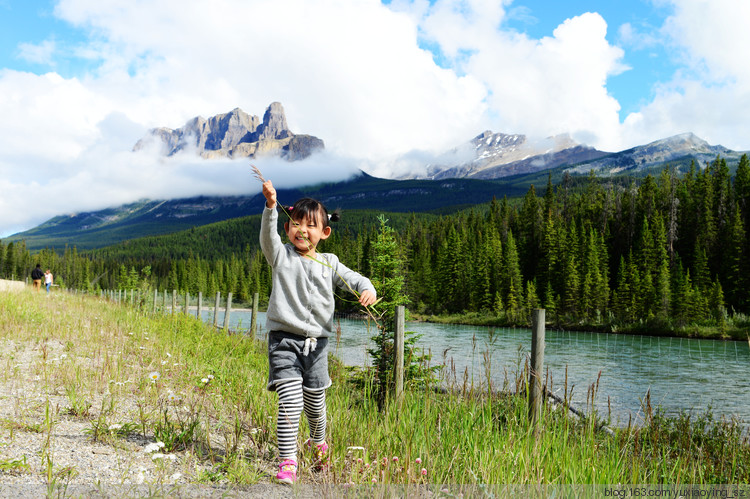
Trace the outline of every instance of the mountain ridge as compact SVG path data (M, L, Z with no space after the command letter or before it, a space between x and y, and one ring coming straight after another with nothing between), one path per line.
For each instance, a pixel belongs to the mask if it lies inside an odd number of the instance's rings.
M426 166L424 175L408 175L400 178L414 178L440 180L446 178L457 178L496 179L519 174L532 173L555 167L565 163L573 164L601 157L609 154L586 145L577 143L566 133L539 140L530 140L526 135L498 133L487 130L465 143L440 156L448 161L454 158L474 156L468 160L455 165L438 163Z
M593 169L598 174L609 176L625 172L638 173L660 167L667 163L678 160L683 163L693 160L701 167L719 155L734 161L749 151L735 151L720 145L711 145L690 131L617 152L604 152L586 145L577 143L565 134L534 141L521 134L508 134L485 131L464 144L453 149L441 157L446 158L463 158L456 164L436 164L426 165L424 173L405 175L399 178L433 179L456 178L499 179L517 175L532 174L566 165L569 173L586 174Z
M136 237L166 234L229 219L262 213L266 199L259 193L245 196L201 196L171 200L143 200L118 207L96 211L57 216L30 230L12 235L6 241L25 240L27 248L34 250L52 247L59 249L74 245L79 249L98 248ZM290 204L299 198L308 196L318 199L330 208L342 208L346 210L372 209L393 212L423 212L486 202L495 197L522 195L525 189L513 185L473 179L415 180L380 179L362 172L346 181L289 189L277 188L277 194L282 203Z
M596 174L612 175L630 171L637 171L679 160L694 160L701 168L707 163L720 156L733 161L748 151L734 151L720 145L712 145L691 132L686 132L604 156L567 169L570 173L586 174L593 170Z

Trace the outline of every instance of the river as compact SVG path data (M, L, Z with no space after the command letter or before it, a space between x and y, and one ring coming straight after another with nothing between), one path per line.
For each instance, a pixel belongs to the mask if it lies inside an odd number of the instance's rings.
M724 341L547 330L544 357L545 372L550 376L552 392L563 398L566 379L573 406L588 413L587 393L590 386L600 379L595 404L600 416L606 416L611 409L612 425L625 425L642 421L643 403L648 392L653 407L660 407L666 414L675 415L684 410L700 414L710 407L715 415L736 416L746 428L750 427L750 349L747 342ZM464 378L475 385L486 384L488 372L494 387L502 388L507 378L511 383L530 352L531 330L526 328L495 328L476 326L407 322L405 329L422 335L417 341L417 346L432 354L432 365L447 365L442 374L445 382L463 384ZM370 360L366 349L374 346L371 337L374 333L362 320L340 319L342 333L339 339L332 338L329 347L347 365L368 365ZM247 329L250 323L250 312L232 311L230 325L231 329ZM265 314L259 313L259 337L265 337ZM213 312L203 312L204 321L212 321ZM223 312L219 311L219 324L223 324Z

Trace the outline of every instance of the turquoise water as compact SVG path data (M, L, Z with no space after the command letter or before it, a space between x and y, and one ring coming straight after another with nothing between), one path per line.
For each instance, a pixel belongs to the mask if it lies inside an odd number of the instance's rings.
M595 404L600 414L605 416L611 410L613 424L626 425L631 417L634 423L641 420L643 402L649 391L652 406L659 406L668 414L676 414L682 411L702 412L711 407L715 415L736 416L746 427L750 425L750 351L747 342L733 342L547 330L546 335L544 365L549 378L551 391L562 398L565 392L566 375L568 394L572 389L572 405L588 413L587 390L600 378ZM443 377L445 382L487 384L488 373L494 387L502 388L523 367L531 347L531 330L522 328L499 328L407 322L406 329L422 335L416 345L432 355L432 365L445 365ZM374 333L362 320L340 319L342 336L331 339L330 349L348 365L368 365L367 348L374 346L370 338ZM250 313L234 311L231 316L230 328L245 329L250 326ZM259 337L265 337L265 316L259 313ZM204 320L212 321L213 313L203 313ZM219 325L223 324L223 313L219 311Z

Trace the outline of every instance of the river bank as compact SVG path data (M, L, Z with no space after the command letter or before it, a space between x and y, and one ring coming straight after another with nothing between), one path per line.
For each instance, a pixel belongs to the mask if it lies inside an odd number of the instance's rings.
M723 325L701 324L694 324L677 326L657 321L644 321L627 324L602 324L564 323L552 321L548 316L547 328L575 331L656 336L739 341L747 341L750 345L750 318L741 315L735 318L728 318ZM506 327L530 327L530 324L518 324L507 321L489 314L485 315L474 313L446 315L429 315L410 313L411 320L447 324L461 324L483 326Z

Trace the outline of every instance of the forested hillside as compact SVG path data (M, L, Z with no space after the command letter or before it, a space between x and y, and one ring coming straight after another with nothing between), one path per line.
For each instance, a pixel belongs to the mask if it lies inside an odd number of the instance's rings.
M422 214L386 214L390 224L399 234L411 311L426 314L480 313L501 323L526 324L531 308L546 307L548 320L569 326L641 327L645 330L671 330L688 325L726 326L727 321L745 321L750 309L750 273L748 227L750 220L750 161L743 155L733 178L725 160L718 158L702 170L694 165L681 177L668 170L625 185L590 176L584 184L566 178L556 187L550 181L539 192L533 185L522 200L494 200L488 205L441 216ZM137 280L158 288L207 293L231 291L241 301L257 292L266 299L270 283L269 269L257 247L259 217L253 216L195 229L171 236L144 238L82 255L69 248L62 257L44 250L32 261L21 244L0 245L0 266L7 275L14 268L17 275L29 270L37 260L49 267L70 286L84 288L133 286ZM377 212L349 211L321 249L338 254L344 263L368 275L377 227Z

